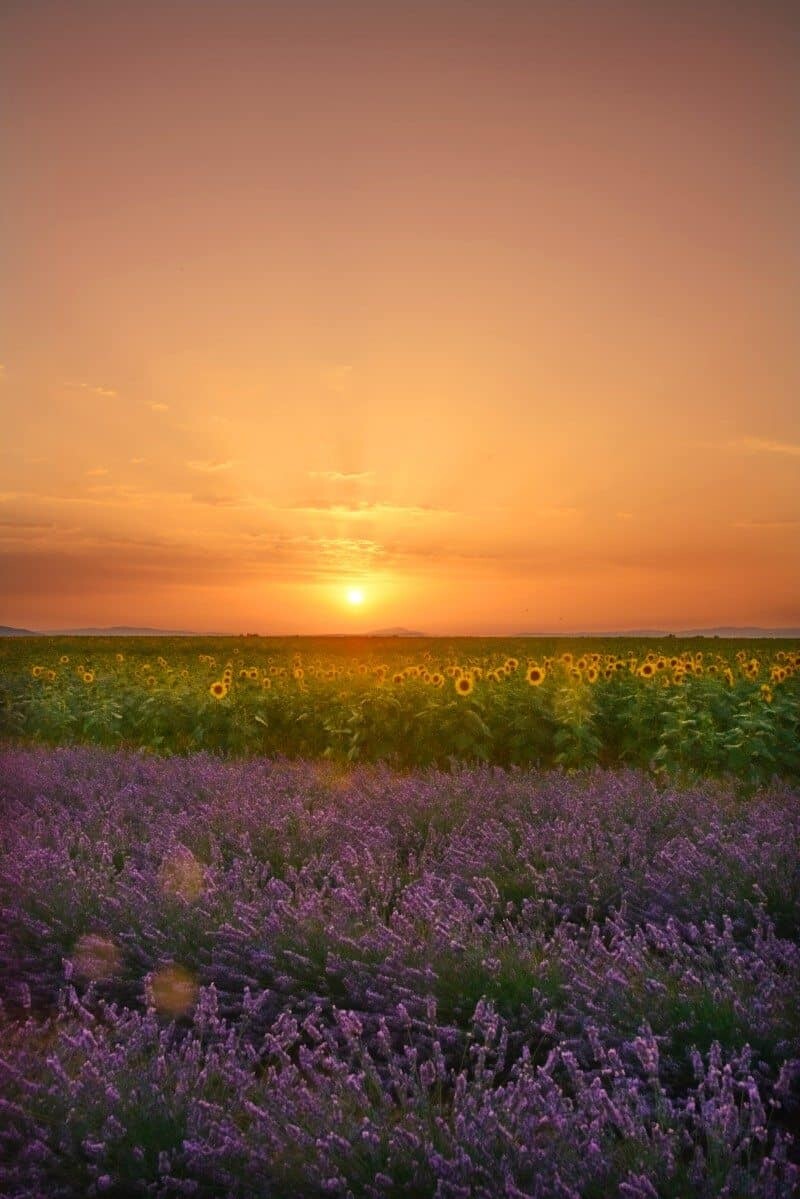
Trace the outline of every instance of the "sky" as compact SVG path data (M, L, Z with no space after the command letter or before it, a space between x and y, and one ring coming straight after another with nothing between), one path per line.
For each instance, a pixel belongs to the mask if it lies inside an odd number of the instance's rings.
M122 624L225 632L311 633L405 626L440 634L800 624L800 360L796 352L800 271L797 59L800 9L774 0L596 2L256 0L6 0L0 9L0 623L36 628Z

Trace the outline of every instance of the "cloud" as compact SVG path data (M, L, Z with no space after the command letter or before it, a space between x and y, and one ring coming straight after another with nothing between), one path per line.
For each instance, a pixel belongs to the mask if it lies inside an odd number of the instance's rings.
M191 502L195 504L216 507L244 507L248 506L246 502L233 495L226 494L206 493L196 493L191 495Z
M343 482L366 481L374 478L374 471L369 470L356 472L344 472L333 470L327 470L323 471L309 471L307 475L311 478L324 480L332 482Z
M450 517L456 515L455 511L424 505L399 505L383 502L362 501L354 504L346 504L333 502L316 501L295 505L286 510L305 515L321 515L350 518L367 518L379 516L404 516L417 518L428 517Z
M800 457L800 444L753 437L744 437L728 443L730 448L742 450L752 453L768 453L784 455L794 457Z
M62 385L69 389L74 389L86 391L99 397L107 399L115 398L118 394L115 389L83 382L66 382Z
M86 476L93 477L101 477L109 474L109 469L105 467L96 467L85 470Z
M230 470L234 465L233 460L191 460L185 463L189 469L202 473L215 473Z
M734 522L731 527L743 529L785 529L800 528L800 519L793 519L765 519L745 520Z
M147 460L143 457L134 457L130 459L130 463L134 465L138 465L143 463Z
M147 404L151 411L155 413L163 413L169 411L169 405L162 402L151 402Z

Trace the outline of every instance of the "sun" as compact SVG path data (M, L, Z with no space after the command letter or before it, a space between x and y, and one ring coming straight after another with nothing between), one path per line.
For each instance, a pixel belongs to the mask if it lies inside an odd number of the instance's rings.
M363 604L365 598L363 589L359 587L351 587L347 589L346 596L347 602L352 606L359 606Z

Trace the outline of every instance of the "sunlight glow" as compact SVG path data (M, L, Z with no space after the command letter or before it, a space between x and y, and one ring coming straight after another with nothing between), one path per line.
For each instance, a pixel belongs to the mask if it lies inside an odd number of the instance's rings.
M364 603L364 594L363 589L356 587L352 587L347 589L346 597L349 604L353 606L358 606Z

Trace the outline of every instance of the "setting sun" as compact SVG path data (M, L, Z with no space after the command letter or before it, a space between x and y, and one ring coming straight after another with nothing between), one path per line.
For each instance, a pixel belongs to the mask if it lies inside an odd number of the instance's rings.
M346 596L348 604L352 606L359 606L363 604L365 598L363 589L356 587L352 587L347 590Z

